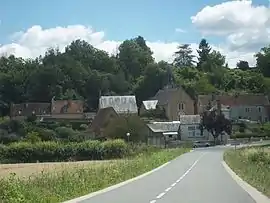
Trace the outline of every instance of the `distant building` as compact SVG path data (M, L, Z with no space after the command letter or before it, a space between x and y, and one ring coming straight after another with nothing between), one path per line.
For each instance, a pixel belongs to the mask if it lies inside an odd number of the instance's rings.
M268 111L269 101L268 96L263 95L251 94L245 94L241 95L215 95L217 96L209 95L199 95L198 100L198 105L199 113L202 113L208 106L213 107L217 104L217 101L219 101L223 108L223 112L227 107L226 113L232 121L236 121L240 119L247 119L252 121L256 121L265 122L269 121L269 115Z
M142 115L148 111L150 110L154 110L158 108L157 107L158 100L145 100L147 101L143 101L140 109L140 115Z
M118 118L119 115L116 112L112 107L106 107L108 108L103 108L98 110L97 114L94 119L90 127L90 131L93 133L95 138L104 138L105 136L104 131L107 126L110 122L112 120L116 118Z
M33 115L50 115L51 111L51 103L36 103L26 102L28 103L12 104L11 103L10 110L10 117L13 118L24 118Z
M174 140L178 139L179 133L180 122L178 121L175 121L171 122L155 122L148 124L147 123L148 129L148 144L151 145L162 147L164 147L166 143L165 143L167 138L168 139Z
M196 108L195 102L187 92L181 87L174 88L166 87L163 89L158 91L155 96L142 104L141 111L144 112L147 110L146 105L150 106L155 104L157 106L156 107L164 108L166 113L166 115L169 120L170 121L174 121L179 120L179 116L182 115L192 115L196 114L197 109ZM157 103L154 103L154 101L157 101Z
M99 109L101 109L111 107L114 109L117 114L138 114L138 110L135 96L101 96L99 100Z

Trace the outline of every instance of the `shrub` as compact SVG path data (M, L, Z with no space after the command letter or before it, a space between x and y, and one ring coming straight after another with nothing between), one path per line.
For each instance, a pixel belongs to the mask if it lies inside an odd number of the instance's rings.
M59 137L59 138L72 141L73 140L76 133L72 128L64 127L59 127L55 129L56 133L57 133L57 137Z
M15 133L10 133L9 135L8 131L0 129L0 143L5 144L7 144L18 141L21 139L20 136L19 136Z
M133 115L128 115L126 116L120 116L110 121L105 130L104 134L113 139L122 139L127 140L127 138L126 133L130 133L130 141L137 142L146 141L146 126L144 122L140 119L140 117Z
M50 129L45 129L41 128L38 130L39 136L42 140L43 141L49 141L56 140L57 138L56 132Z
M231 136L232 139L239 138L246 138L257 137L258 138L267 136L263 133L258 134L260 133L237 133Z
M28 133L26 137L25 136L25 140L30 142L33 143L40 142L41 140L40 136L39 138L39 133L33 131L29 133Z
M70 143L62 143L53 141L41 142L33 142L35 143L27 142L23 142L13 143L6 147L4 151L0 151L0 157L4 160L11 162L34 162L38 161L42 162L47 161L57 161L80 160L93 160L112 159L121 158L129 155L130 153L128 146L123 140L111 140L106 142L92 141L88 141L77 143L76 142ZM35 133L32 133L31 136L36 135Z
M101 148L103 152L103 159L118 158L123 158L128 152L128 146L123 140L117 139L119 140L110 141L106 141L101 144Z

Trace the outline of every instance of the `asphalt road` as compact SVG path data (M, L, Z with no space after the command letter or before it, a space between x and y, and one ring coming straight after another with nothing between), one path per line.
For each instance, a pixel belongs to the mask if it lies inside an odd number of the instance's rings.
M222 158L225 147L217 147L219 148L197 149L195 151L182 155L159 170L145 177L113 190L93 197L80 202L83 203L255 203L255 201L235 182L224 168L222 164Z

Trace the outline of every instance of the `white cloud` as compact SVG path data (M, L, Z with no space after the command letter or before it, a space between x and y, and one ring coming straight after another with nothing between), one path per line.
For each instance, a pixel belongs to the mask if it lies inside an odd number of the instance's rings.
M192 23L205 35L212 35L227 36L226 41L228 44L228 48L230 51L253 52L257 52L261 47L265 46L270 43L270 9L264 6L255 6L251 0L236 0L232 1L228 1L214 6L206 6L199 12L195 15L191 17Z
M180 28L176 28L175 31L175 32L180 33L186 33L186 30Z
M11 36L13 43L0 46L0 55L8 55L13 54L20 57L27 58L33 58L44 54L48 48L58 46L60 51L64 51L65 47L73 41L77 39L82 39L88 42L97 48L104 50L112 54L116 53L118 47L121 42L119 41L105 40L105 33L101 31L99 32L94 31L91 27L87 27L82 25L75 25L64 27L58 27L54 28L44 29L40 26L37 25L30 28L24 32L21 31L16 33ZM179 43L175 42L166 43L161 41L151 42L147 41L147 45L152 49L154 57L158 61L163 60L172 62L173 58L173 55L176 50ZM226 56L230 66L235 67L236 62L240 59L247 60L252 63L252 54L248 53L232 52L227 52L225 48L213 46L214 49L218 49ZM197 43L192 43L191 46L195 54L198 47Z

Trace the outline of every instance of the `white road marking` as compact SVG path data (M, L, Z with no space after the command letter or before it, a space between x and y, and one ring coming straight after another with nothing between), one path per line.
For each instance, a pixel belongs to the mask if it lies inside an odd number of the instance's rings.
M209 152L206 152L202 154L191 166L176 182L171 185L172 186L166 189L165 188L165 192L160 193L156 198L155 200L151 200L150 203L154 203L158 200L156 199L160 199L162 197L168 192L178 183L191 171L203 156Z
M171 187L170 187L165 190L167 192L173 188Z
M155 198L159 199L166 194L165 193L165 192L161 193Z
M174 183L170 186L173 187L177 184L175 183Z

